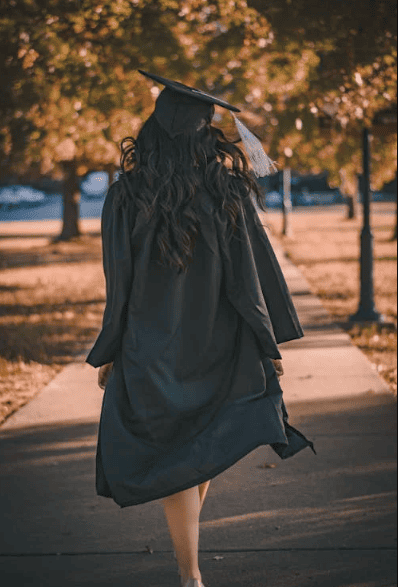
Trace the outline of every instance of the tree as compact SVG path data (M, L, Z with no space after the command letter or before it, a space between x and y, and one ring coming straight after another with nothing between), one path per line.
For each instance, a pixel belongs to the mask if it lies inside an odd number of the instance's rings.
M396 209L396 219L394 229L392 234L391 239L392 242L397 241L398 235L398 206Z
M0 47L3 58L0 64L0 72L5 83L0 99L0 178L12 170L22 176L50 175L64 180L64 222L62 238L78 235L78 178L90 171L117 168L119 160L118 144L124 136L136 134L143 120L152 110L159 89L137 73L138 68L147 69L221 95L242 107L242 118L265 138L266 147L281 166L289 165L306 172L329 171L332 182L349 195L355 188L357 175L361 170L360 138L362 124L368 124L376 112L389 106L396 98L396 31L390 3L385 1L319 2L312 0L268 0L208 0L9 0L0 4ZM385 137L375 136L373 141L375 186L391 180L396 170L395 135ZM219 125L236 136L231 117L225 113Z
M254 36L259 25L254 14L242 1L219 0L211 3L192 1L154 0L149 2L141 0L63 0L59 1L12 0L1 3L0 26L2 56L1 71L6 82L6 90L0 103L2 122L0 130L0 148L2 153L0 173L3 177L12 170L20 176L50 175L64 180L64 222L61 238L78 236L78 178L89 171L118 166L119 153L118 144L124 136L136 133L142 121L153 109L156 87L151 92L136 69L145 68L194 82L198 79L195 58L199 45L210 41L224 31L230 31L236 45L242 44L249 29Z
M277 129L273 143L283 161L283 152L293 165L317 172L322 168L328 168L334 185L339 185L345 194L355 196L357 188L357 174L361 172L361 137L363 124L370 126L376 114L396 103L397 59L397 36L396 3L388 0L354 0L348 3L326 0L320 3L315 0L274 0L264 3L260 0L251 0L249 4L270 21L275 38L270 54L265 56L257 66L257 70L263 66L265 72L262 78L255 77L263 87L272 90L259 95L259 101L269 102L268 109L274 118L270 123ZM375 136L373 142L373 180L375 189L396 175L396 126L388 136ZM271 84L281 76L274 71L279 68L285 72L285 83L278 88Z

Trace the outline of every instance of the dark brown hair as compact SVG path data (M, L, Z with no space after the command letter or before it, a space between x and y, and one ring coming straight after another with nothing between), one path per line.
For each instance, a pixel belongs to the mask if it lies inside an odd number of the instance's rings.
M152 114L143 126L137 138L126 137L121 144L121 201L132 203L150 219L155 215L157 222L157 234L156 239L161 255L161 264L176 268L179 272L187 270L188 264L192 261L194 245L199 226L199 219L194 206L195 195L200 187L207 189L220 213L228 215L230 236L235 230L240 201L253 194L260 208L264 210L263 198L255 181L248 168L247 161L243 153L236 144L228 140L222 131L211 125L211 119L214 112L214 108L200 130L187 131L172 140Z

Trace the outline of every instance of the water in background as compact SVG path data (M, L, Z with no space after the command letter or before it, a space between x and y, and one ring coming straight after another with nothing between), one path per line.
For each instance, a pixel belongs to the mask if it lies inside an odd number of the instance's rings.
M63 211L62 197L61 194L50 194L25 186L12 185L0 188L0 221L31 221L57 219L62 219ZM99 218L101 215L104 199L108 189L108 175L103 172L96 172L88 175L81 183L81 191L80 214L80 218Z
M62 194L47 194L28 186L14 186L0 187L0 221L30 221L62 219L63 213ZM81 182L80 218L100 218L106 193L108 189L108 174L103 172L89 173ZM292 190L292 203L295 211L303 211L307 208L315 206L321 209L326 209L331 206L343 204L345 200L338 190L319 191L310 193L308 189L297 193ZM264 190L265 203L268 209L280 209L282 205L282 194L275 190ZM377 192L372 194L372 201L390 201L395 199L394 193ZM114 180L119 176L116 172Z

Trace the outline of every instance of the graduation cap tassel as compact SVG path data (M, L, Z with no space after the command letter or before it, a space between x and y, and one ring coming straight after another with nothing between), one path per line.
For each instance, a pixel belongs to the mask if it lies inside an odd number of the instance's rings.
M244 145L245 149L253 167L253 171L257 177L264 177L278 171L275 162L271 160L265 152L260 140L252 133L249 130L234 114L233 115L237 129Z

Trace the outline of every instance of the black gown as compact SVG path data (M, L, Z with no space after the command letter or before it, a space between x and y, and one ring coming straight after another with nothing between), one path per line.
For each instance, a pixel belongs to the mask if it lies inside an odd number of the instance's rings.
M200 218L200 229L195 245L193 261L186 274L159 265L155 222L148 222L142 213L133 208L112 205L121 184L117 182L110 187L102 212L103 259L106 282L106 304L102 329L86 361L94 367L115 362L104 394L97 445L96 486L99 495L111 498L121 507L149 502L200 484L218 475L259 446L269 444L283 460L310 446L314 452L313 444L289 424L278 378L271 359L282 358L276 344L303 337L303 333L280 267L251 199L241 203L238 218L238 232L229 240L227 236L227 221L216 209L207 191L198 193L196 208Z

